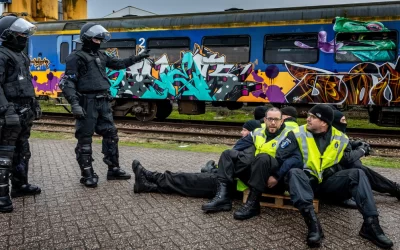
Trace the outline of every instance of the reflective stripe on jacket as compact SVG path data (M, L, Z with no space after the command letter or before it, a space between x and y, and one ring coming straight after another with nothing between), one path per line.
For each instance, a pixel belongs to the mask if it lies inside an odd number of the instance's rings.
M349 140L347 136L338 130L332 127L332 134L330 143L323 154L321 155L313 136L310 132L306 130L306 124L298 128L293 130L303 157L304 170L307 171L318 179L319 183L321 183L323 178L323 171L339 163L349 142Z

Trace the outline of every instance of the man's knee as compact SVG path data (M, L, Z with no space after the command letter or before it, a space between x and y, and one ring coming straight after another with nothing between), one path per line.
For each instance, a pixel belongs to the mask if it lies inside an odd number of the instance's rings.
M348 173L348 175L350 179L355 181L359 181L360 179L367 178L363 170L361 169L350 169Z
M288 175L289 178L294 177L298 177L304 175L304 171L302 169L294 168L289 170L287 175Z
M221 155L221 157L226 158L236 159L238 157L239 151L233 149L229 149L224 151L223 152Z

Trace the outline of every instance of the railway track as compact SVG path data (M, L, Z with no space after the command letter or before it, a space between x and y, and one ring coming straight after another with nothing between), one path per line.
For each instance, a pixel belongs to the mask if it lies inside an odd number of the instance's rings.
M149 140L159 140L180 142L189 143L194 143L205 142L232 145L240 138L239 132L243 123L221 122L193 121L183 121L170 119L164 122L155 121L143 123L133 118L127 117L114 119L119 132L128 135L135 135L135 138L141 138ZM36 121L34 125L42 127L35 129L46 132L55 132L54 127L63 128L63 132L67 132L73 133L74 124L73 123L73 117L69 114L62 114L50 115L46 114L41 121ZM353 129L348 129L348 135L352 138L368 139L373 138L388 138L388 140L400 140L400 130L360 129ZM400 150L400 143L380 143L370 142L371 148L378 149Z
M118 124L125 123L130 125L139 126L164 126L172 128L182 128L205 129L213 129L225 131L239 131L244 123L232 122L204 121L198 120L189 120L167 119L164 121L153 121L144 123L135 119L134 117L114 117L116 123ZM392 129L390 130L380 129L348 128L346 132L350 137L355 138L383 138L400 139L400 130L396 130ZM54 113L45 113L42 119L55 120L73 120L72 114Z

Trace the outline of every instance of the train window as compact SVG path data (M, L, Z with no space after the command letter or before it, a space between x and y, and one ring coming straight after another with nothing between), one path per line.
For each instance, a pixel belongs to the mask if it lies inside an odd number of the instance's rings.
M338 62L382 62L395 61L397 58L397 31L391 31L389 32L374 32L340 33L336 34L336 45L335 60Z
M250 59L250 37L246 35L240 35L238 36L223 36L203 37L202 46L203 44L203 53L207 54L211 52L204 51L205 47L215 53L217 53L220 55L225 55L225 63L248 63Z
M60 45L60 62L61 64L65 64L65 61L67 57L69 54L69 43L67 42L62 42Z
M318 46L318 33L307 34L301 33L303 34L278 34L266 35L264 41L264 62L266 63L283 64L285 60L298 63L314 63L318 62L319 51Z
M150 56L155 59L159 58L164 54L168 55L168 59L169 63L173 63L176 62L181 59L181 52L190 50L190 39L188 38L149 38L147 41L147 48L150 49Z
M127 40L110 40L109 42L105 43L101 43L100 49L104 51L106 54L112 57L123 58L121 59L126 58L135 55L136 44L136 40L134 39L131 39Z

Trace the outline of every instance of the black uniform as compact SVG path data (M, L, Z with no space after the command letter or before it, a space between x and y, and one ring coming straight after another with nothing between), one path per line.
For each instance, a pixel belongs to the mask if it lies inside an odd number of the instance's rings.
M124 69L148 56L148 54L124 59L111 58L104 53L99 51L100 43L95 43L92 38L103 40L107 36L111 36L102 26L91 23L84 25L81 30L81 38L83 45L81 50L77 50L70 54L66 59L66 67L65 74L60 84L63 94L71 105L73 114L77 119L75 137L79 140L75 150L77 160L80 166L82 173L81 183L89 187L93 187L97 186L98 177L94 172L92 166L92 137L95 132L103 137L102 145L103 161L108 165L109 169L107 175L107 179L128 179L131 177L120 169L119 163L118 140L117 130L114 124L110 101L109 89L110 83L106 74L106 67L114 69Z
M218 185L218 180L227 178L233 188L235 182L234 177L239 176L246 182L249 178L250 172L247 171L254 157L255 150L251 136L239 139L231 150L225 150L221 155L218 164L218 168L215 168L214 161L209 161L207 164L213 163L205 169L206 173L188 173L180 172L174 173L166 170L163 174L146 170L136 159L132 163L135 174L135 182L134 191L138 193L146 192L176 193L184 196L208 198L215 196ZM258 120L249 120L242 126L250 132L257 128L262 127Z
M41 193L41 189L34 185L28 184L28 176L29 162L31 155L29 143L30 131L35 118L39 119L41 115L40 104L36 101L34 89L32 83L32 77L29 69L30 65L30 61L27 55L22 51L25 47L27 43L27 37L13 34L12 24L18 22L18 26L28 29L34 26L26 21L13 16L0 18L0 32L2 35L3 42L0 48L0 212L9 212L13 209L11 201L9 197L9 174L11 171L11 177L12 189L11 196L14 197ZM3 35L8 32L8 35Z
M172 194L173 193L191 197L210 198L216 194L217 190L218 179L225 178L225 175L229 175L232 188L235 182L234 177L240 176L241 180L245 182L249 179L250 175L249 167L254 157L255 148L252 144L245 148L241 148L240 146L244 139L243 138L238 141L233 149L226 150L221 154L216 171L212 173L197 173L175 172L166 171L163 173L152 172L145 169L141 166L139 162L133 164L140 165L140 168L134 167L135 176L136 176L134 192L156 192ZM146 178L141 178L139 171L146 173Z

